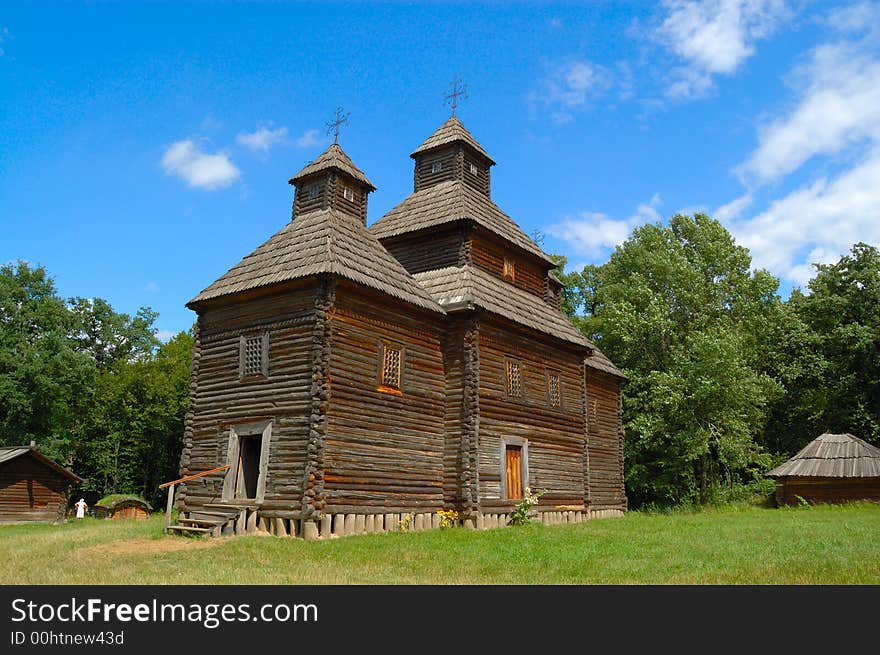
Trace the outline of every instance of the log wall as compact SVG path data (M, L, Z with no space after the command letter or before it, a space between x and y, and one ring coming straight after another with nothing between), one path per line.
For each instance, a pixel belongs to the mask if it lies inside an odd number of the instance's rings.
M459 254L463 241L466 237L466 232L461 225L454 225L445 229L434 231L425 231L407 234L400 237L385 239L382 244L404 267L411 274L453 266L459 266Z
M570 349L541 340L500 321L484 316L480 321L479 345L479 467L480 509L485 512L498 508L508 508L516 503L501 498L501 478L502 474L501 447L503 437L528 439L529 484L533 490L540 489L549 491L541 499L541 507L564 505L570 510L584 507L584 430L581 364L584 353L575 347ZM518 399L507 398L505 360L509 357L519 360L524 395ZM557 408L549 405L546 375L548 368L560 375L562 406Z
M425 153L418 156L415 163L414 176L414 188L416 192L445 181L451 180L456 177L457 154L455 148L447 148ZM432 172L433 164L440 164L440 171Z
M503 268L505 255L513 258L515 265L514 285L544 299L545 295L544 284L545 275L540 267L524 255L520 256L514 254L511 247L498 239L490 237L483 229L475 229L472 234L471 241L471 259L472 263L498 278L503 279Z
M324 460L324 490L328 512L382 512L391 509L429 512L443 507L444 416L446 403L446 384L440 345L440 315L432 315L341 281L337 291L332 320L330 367L330 394ZM403 349L400 392L379 390L379 370L383 344Z
M778 506L799 504L798 495L811 504L822 503L843 503L858 500L880 501L880 477L868 478L807 478L791 477L777 480L775 497Z
M620 403L620 384L619 379L586 366L586 406L588 442L589 478L589 492L592 508L597 509L626 509L626 502L623 477L622 435L622 419Z
M40 521L53 522L63 518L66 511L70 480L27 454L24 454L0 465L0 522L11 521Z
M308 435L312 377L310 361L315 315L316 282L310 281L286 289L283 293L202 309L198 321L198 360L197 381L191 387L191 426L186 430L181 475L187 475L226 464L229 429L231 425L264 420L272 420L272 429L264 506L300 510ZM239 377L239 337L259 334L268 330L268 376ZM219 473L184 484L184 506L220 501L225 473Z

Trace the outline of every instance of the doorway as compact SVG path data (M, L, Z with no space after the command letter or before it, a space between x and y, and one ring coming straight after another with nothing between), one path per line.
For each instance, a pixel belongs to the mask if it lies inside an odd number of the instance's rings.
M521 446L515 445L506 445L505 451L506 457L506 487L508 499L522 499L522 450Z
M240 442L236 481L235 498L239 499L256 499L260 472L260 463L262 440L262 434L240 436Z

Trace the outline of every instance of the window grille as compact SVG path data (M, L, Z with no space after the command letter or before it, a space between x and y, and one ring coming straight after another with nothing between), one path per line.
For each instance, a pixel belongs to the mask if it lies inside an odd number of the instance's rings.
M268 333L249 337L242 337L240 344L240 377L252 375L267 375L267 357Z
M561 399L560 378L558 374L552 373L548 373L548 392L549 402L551 407L559 407L561 404Z
M509 397L520 397L522 394L522 384L520 370L520 362L513 360L507 360L506 365L507 393Z
M400 349L385 346L383 355L382 372L381 378L383 386L399 389L401 388L401 365L402 353Z
M478 170L477 166L473 163L469 163L469 169L471 174L474 175L478 175Z
M318 198L320 194L320 188L318 184L314 184L308 187L308 199L310 200Z
M344 199L353 202L355 201L355 194L353 189L349 187L344 187L343 191L343 195Z
M431 164L431 173L437 173L441 171L442 171L443 166L442 162L435 162Z

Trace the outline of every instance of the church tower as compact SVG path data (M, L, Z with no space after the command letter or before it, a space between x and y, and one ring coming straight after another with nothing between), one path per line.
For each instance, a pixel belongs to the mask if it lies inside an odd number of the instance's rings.
M335 141L327 150L292 177L288 182L296 188L293 206L293 220L305 213L317 210L333 210L357 218L366 226L367 206L367 196L376 189L366 176L351 160Z

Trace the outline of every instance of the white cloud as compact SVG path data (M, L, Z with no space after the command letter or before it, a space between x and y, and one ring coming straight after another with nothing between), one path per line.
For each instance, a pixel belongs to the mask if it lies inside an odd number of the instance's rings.
M649 202L638 205L634 214L624 219L614 219L603 213L584 211L572 217L567 217L560 223L547 227L547 233L568 242L577 254L595 257L625 241L635 227L651 222L658 222L661 217L656 208L662 203L659 194L655 194Z
M816 261L827 263L835 260L850 249L853 244L861 241L880 246L880 146L876 146L858 164L832 178L822 177L771 203L769 207L755 217L732 225L731 229L740 244L751 250L755 267L766 267L773 273L801 285L812 276L810 264Z
M747 193L730 202L717 208L712 217L723 223L727 223L734 219L739 217L752 204L753 200L751 193Z
M666 12L662 21L653 31L651 36L682 60L686 65L673 69L666 95L673 98L684 99L706 96L714 87L713 75L734 73L745 60L754 54L756 41L771 35L783 17L788 14L784 0L665 0L664 5Z
M160 341L164 343L169 341L173 337L174 337L176 333L172 331L162 329L158 329L155 333L156 338Z
M301 136L296 139L295 144L297 148L311 148L325 144L325 139L320 137L317 129L308 129Z
M773 181L795 170L812 157L837 153L849 146L867 140L880 141L880 59L860 51L855 43L819 45L811 54L809 62L797 69L796 74L803 82L804 87L797 105L789 114L766 125L759 130L759 146L738 170L744 180L759 183Z
M542 105L548 110L551 117L558 124L570 122L573 118L572 110L585 106L591 98L606 89L610 83L610 75L605 68L584 60L572 60L555 66L546 77L539 81L537 89L530 93L527 99L533 106Z
M286 127L280 127L273 130L263 126L253 132L249 133L242 132L238 134L236 138L238 143L256 152L267 153L272 146L283 141L288 131Z
M167 174L174 174L183 180L191 187L196 187L211 190L217 189L230 185L240 177L240 171L231 161L226 153L222 152L210 154L201 151L197 145L191 140L182 140L169 145L162 156L161 165Z

